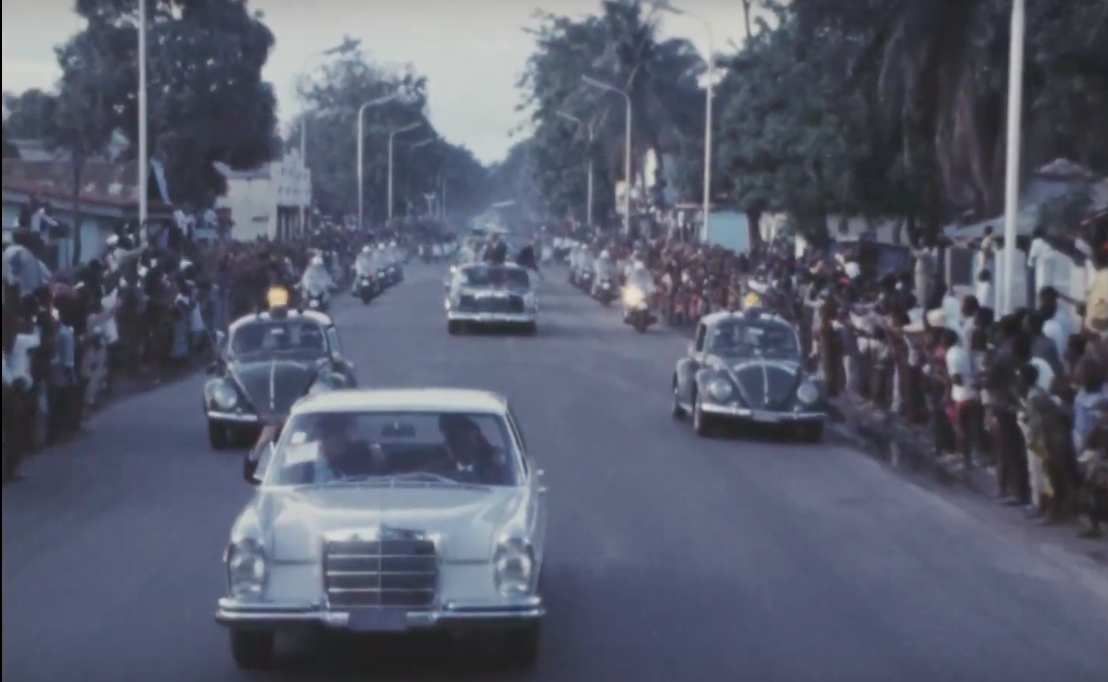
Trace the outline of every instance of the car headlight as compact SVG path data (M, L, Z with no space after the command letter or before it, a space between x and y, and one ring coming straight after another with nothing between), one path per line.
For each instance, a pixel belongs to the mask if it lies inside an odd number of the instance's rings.
M264 550L260 542L250 537L229 545L226 555L226 564L229 590L232 596L242 599L258 599L263 595L268 572Z
M797 388L797 399L802 403L810 405L816 403L820 397L819 389L811 382L806 380Z
M709 380L706 387L709 396L715 401L722 402L730 398L732 393L732 387L730 382L723 378L719 377Z
M494 559L494 578L497 589L504 596L516 596L529 594L534 564L533 554L530 544L520 539L511 539L499 543Z
M214 385L211 391L211 402L218 408L222 410L229 410L234 408L238 403L238 392L226 381L220 381Z

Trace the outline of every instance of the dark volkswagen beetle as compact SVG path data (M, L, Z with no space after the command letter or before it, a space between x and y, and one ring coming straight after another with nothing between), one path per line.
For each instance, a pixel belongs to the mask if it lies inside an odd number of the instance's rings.
M687 355L677 362L672 381L674 417L680 417L691 412L696 433L702 436L710 434L714 425L723 419L786 426L807 440L820 441L827 410L822 386L804 373L797 332L787 321L765 310L754 308L739 313L722 312L702 317Z
M342 357L337 331L331 318L322 313L278 307L269 311L243 317L233 323L226 336L219 334L217 338L219 359L209 367L210 379L205 383L203 400L211 447L221 449L238 440L255 439L266 425L280 424L287 415L292 404L305 395L319 391L355 387L356 381L353 365Z

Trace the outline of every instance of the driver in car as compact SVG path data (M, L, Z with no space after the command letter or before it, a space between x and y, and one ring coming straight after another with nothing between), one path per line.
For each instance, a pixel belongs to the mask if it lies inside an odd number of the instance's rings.
M478 425L467 416L456 414L442 414L439 419L439 428L443 436L447 459L443 464L443 470L434 472L462 482L498 485L504 484L503 467L500 466L498 449L488 442Z
M303 473L308 482L321 483L356 476L372 475L375 458L366 444L355 439L351 433L353 419L349 416L340 414L322 414L315 425L318 445L318 456L309 463L311 468Z

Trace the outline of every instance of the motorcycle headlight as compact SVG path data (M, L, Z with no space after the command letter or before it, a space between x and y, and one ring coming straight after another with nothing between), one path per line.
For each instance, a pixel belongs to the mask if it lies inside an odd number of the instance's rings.
M723 402L730 398L732 393L732 387L730 382L723 378L717 377L709 381L706 386L708 394L714 401Z
M260 542L250 537L228 546L226 554L226 564L229 590L232 596L242 599L259 599L263 595L268 573L264 550Z
M623 302L629 307L638 307L644 302L645 298L643 291L637 287L626 287L623 293Z
M809 405L816 403L819 399L820 395L819 389L811 382L806 380L797 388L797 399L802 403Z
M211 391L211 402L218 408L222 410L229 410L234 408L238 403L238 392L226 381L220 381L214 385Z
M518 596L530 593L531 580L534 567L533 553L530 544L520 539L510 539L499 543L494 559L494 578L497 589L504 596Z

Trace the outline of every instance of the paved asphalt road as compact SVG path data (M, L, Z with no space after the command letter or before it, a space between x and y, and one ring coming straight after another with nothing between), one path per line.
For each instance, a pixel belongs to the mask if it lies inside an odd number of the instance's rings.
M1001 526L983 501L979 510L916 486L859 454L840 447L800 445L778 438L701 440L669 417L668 376L685 340L660 331L641 337L559 281L545 285L541 331L536 338L502 335L446 336L439 269L413 266L408 281L367 308L342 300L335 311L348 355L356 362L363 386L484 386L508 394L548 477L551 507L546 588L549 610L540 665L529 677L496 666L493 654L437 639L404 640L296 639L279 642L281 668L266 677L277 680L417 679L660 680L1088 681L1108 679L1108 570ZM200 412L201 375L118 403L96 417L90 434L36 458L3 494L3 680L196 681L259 679L238 671L231 660L225 633L211 617L225 583L220 560L230 522L252 491L241 480L239 454L210 452Z

